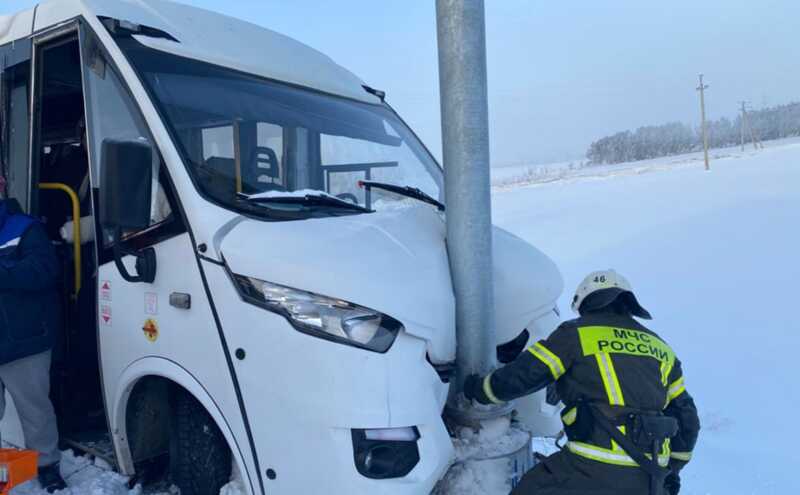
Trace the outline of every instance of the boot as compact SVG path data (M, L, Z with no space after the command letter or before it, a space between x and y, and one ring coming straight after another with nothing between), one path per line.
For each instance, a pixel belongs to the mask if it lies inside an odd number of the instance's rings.
M53 493L68 488L60 473L60 463L56 463L45 466L39 467L38 477L41 487L49 493Z

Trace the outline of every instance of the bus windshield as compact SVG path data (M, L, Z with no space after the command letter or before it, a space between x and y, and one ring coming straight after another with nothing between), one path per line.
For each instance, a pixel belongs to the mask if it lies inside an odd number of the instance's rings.
M359 181L376 181L417 188L433 198L443 200L442 170L415 136L390 108L330 95L241 73L233 70L147 48L130 39L123 48L153 97L180 147L196 185L206 197L226 208L240 210L247 203L248 212L266 210L271 203L263 198L314 195L331 196L364 208L339 208L347 214L355 214L379 208L385 202L404 200L402 196L379 190L359 188ZM337 201L291 202L282 200L281 207L333 209ZM246 202L248 198L258 198L262 201Z

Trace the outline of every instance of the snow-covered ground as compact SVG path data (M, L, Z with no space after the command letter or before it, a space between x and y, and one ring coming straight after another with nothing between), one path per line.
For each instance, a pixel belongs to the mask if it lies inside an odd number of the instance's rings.
M764 151L715 150L711 172L704 172L699 154L604 167L553 166L542 173L528 172L526 167L495 171L494 222L531 242L554 258L563 271L569 290L590 270L613 267L630 278L644 304L655 316L652 327L671 343L683 361L688 386L701 412L703 430L693 463L684 471L684 495L762 495L799 493L800 477L793 472L800 463L800 435L794 425L795 407L800 405L800 361L795 354L800 347L800 325L792 313L800 291L800 141L791 140L767 143ZM70 495L140 495L142 488L127 489L127 480L92 462L69 454L62 468L71 486ZM14 495L42 495L34 483L14 489ZM237 495L239 491L233 483L221 495ZM560 306L566 312L570 293L565 293Z
M62 460L61 471L70 488L57 493L61 495L179 495L180 491L175 486L157 486L144 489L139 485L129 488L129 478L120 475L113 471L108 463L99 459L91 460L87 457L77 456L71 451L65 451ZM47 495L45 491L40 489L37 481L31 481L13 489L10 495ZM240 481L233 480L220 491L220 495L241 495L245 493Z
M800 362L796 353L800 345L800 323L792 315L800 293L800 144L794 141L767 144L763 152L724 150L707 173L696 156L609 167L597 174L584 168L580 177L524 187L496 189L494 197L494 222L540 247L558 262L570 290L588 271L613 267L630 278L644 305L655 315L651 326L673 345L683 362L688 387L700 408L703 430L693 463L685 470L683 495L764 495L800 493L800 477L795 471L800 463L800 435L793 425L796 407L800 404ZM569 292L561 300L562 311L567 311Z
M588 177L595 177L627 175L633 175L695 166L703 161L703 152L685 154L611 165L588 166L585 160L578 160L548 164L520 165L494 167L490 175L494 189L498 191L526 185L560 181L573 181ZM709 154L711 161L745 158L756 153L751 145L746 145L743 153L738 146L710 150ZM768 148L779 147L800 143L800 138L788 138L777 141L769 141L764 145Z

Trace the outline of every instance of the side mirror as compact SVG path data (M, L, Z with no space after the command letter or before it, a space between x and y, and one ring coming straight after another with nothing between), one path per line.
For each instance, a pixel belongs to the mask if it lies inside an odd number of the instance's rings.
M121 246L123 231L145 229L150 225L153 175L153 150L147 143L139 141L123 141L107 139L102 142L101 154L100 201L99 213L101 226L113 233L113 247L115 263L125 281L151 283L155 280L156 266L155 251L151 248L140 251L128 251ZM137 275L131 275L121 260L124 255L136 256L136 267Z
M151 148L147 143L136 141L120 141L108 139L103 141L101 153L102 159L100 185L100 222L103 227L112 230L137 230L147 228L150 222L152 187L153 153Z

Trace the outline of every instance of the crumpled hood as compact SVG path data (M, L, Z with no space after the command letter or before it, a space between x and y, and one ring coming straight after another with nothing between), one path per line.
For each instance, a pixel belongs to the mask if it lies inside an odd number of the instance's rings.
M454 301L445 243L445 224L435 210L426 206L401 204L394 208L370 214L271 223L247 219L232 228L220 241L219 248L231 270L235 273L344 300L386 313L402 322L408 333L427 340L431 359L436 362L452 361L455 357Z
M233 272L287 286L341 299L386 313L402 322L408 334L427 340L430 359L438 364L455 360L455 304L445 240L446 229L441 214L426 205L402 203L391 209L369 214L271 223L242 218L219 232L215 243ZM495 302L495 317L498 344L515 338L531 321L552 309L563 288L562 278L554 263L545 255L522 239L496 227L493 231Z
M563 278L556 264L545 254L526 241L496 226L493 230L493 241L496 331L498 344L506 343L514 339L535 320L553 311L564 288ZM537 335L537 340L547 335ZM547 332L555 329L550 327ZM532 333L534 328L528 328Z

